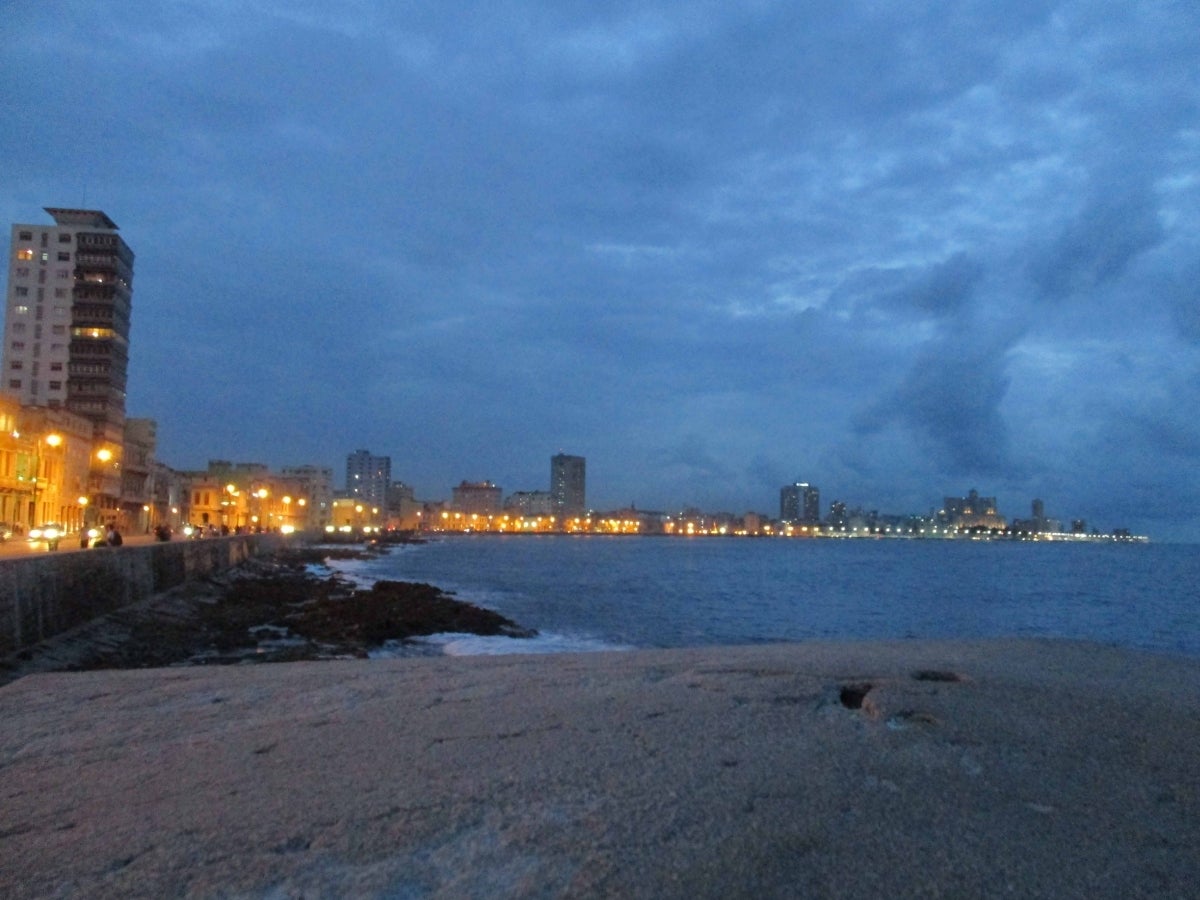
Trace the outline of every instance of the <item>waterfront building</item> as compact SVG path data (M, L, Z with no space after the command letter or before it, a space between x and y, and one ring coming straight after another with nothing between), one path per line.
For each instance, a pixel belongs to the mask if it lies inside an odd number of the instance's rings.
M12 226L3 348L0 357L0 388L27 406L66 408L92 422L91 467L87 492L93 515L102 520L115 519L120 509L134 253L117 233L118 227L103 211L46 207L55 224L19 224Z
M820 520L820 493L817 487L804 482L796 482L782 488L780 492L780 519L786 522L809 524L817 524Z
M517 491L510 495L505 502L504 507L505 511L515 512L521 515L532 516L548 516L555 515L557 510L553 494L548 491Z
M13 398L6 398L0 408L0 520L12 530L24 531L31 527L48 522L60 522L73 531L82 525L87 504L93 429L92 422L61 407L21 406Z
M975 489L971 489L967 497L963 498L953 497L945 497L943 507L937 516L939 523L960 529L1005 529L1007 524L1003 516L998 513L995 497L981 497Z
M586 461L584 457L559 453L551 458L550 492L553 500L554 514L560 521L568 517L578 516L586 513Z
M148 533L155 523L153 519L154 506L151 502L153 485L151 479L156 449L156 420L145 418L129 418L125 420L123 462L121 470L120 523L125 530Z
M293 502L290 514L292 523L300 530L322 530L330 523L334 489L334 476L332 468L313 465L282 466L281 477L289 482Z
M391 459L387 456L376 456L363 448L348 455L346 467L346 494L362 502L382 508L387 507L388 491L391 484Z
M464 480L456 487L452 489L452 506L454 510L466 514L488 515L502 512L502 491L499 486L487 480L479 482L468 482Z

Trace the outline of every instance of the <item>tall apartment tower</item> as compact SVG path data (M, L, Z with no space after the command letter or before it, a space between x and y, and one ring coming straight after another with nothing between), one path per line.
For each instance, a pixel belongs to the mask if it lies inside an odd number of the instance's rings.
M346 479L346 489L349 494L382 509L386 506L388 489L391 483L391 458L386 456L374 456L367 450L358 450L347 456Z
M97 512L116 508L121 492L121 459L124 442L126 386L129 349L134 253L117 233L119 227L101 210L46 208L55 225L19 224L12 226L0 388L26 406L63 407L93 422L93 460L88 489Z
M551 458L550 494L555 515L563 517L580 515L586 511L586 461L584 457L562 454L557 454Z
M785 521L815 524L820 522L820 497L818 488L803 481L781 487L780 498L780 518Z

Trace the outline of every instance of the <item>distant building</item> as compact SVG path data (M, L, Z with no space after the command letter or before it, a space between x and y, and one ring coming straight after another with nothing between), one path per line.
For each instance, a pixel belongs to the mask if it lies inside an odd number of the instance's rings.
M288 483L293 502L291 506L289 523L300 529L321 530L331 522L334 491L334 473L332 468L313 465L300 465L281 468L281 475Z
M938 514L938 523L961 529L981 528L986 529L1005 529L1007 524L1003 516L998 513L995 497L982 497L973 488L965 498L945 497L943 508Z
M586 512L586 461L584 457L564 454L557 454L551 458L550 492L553 502L553 514L562 518L581 515Z
M514 511L526 516L549 516L555 514L555 507L553 495L547 491L517 491L508 497L504 505L505 510Z
M780 492L780 518L785 521L794 523L815 524L820 521L820 496L818 487L802 482L797 482L783 487Z
M358 500L380 508L386 508L388 497L388 490L391 484L391 458L386 456L375 456L365 449L356 451L347 457L346 476L346 491L348 495Z
M67 409L92 421L91 471L87 491L89 514L103 521L117 518L123 487L121 473L125 434L125 404L131 312L134 253L117 233L118 226L102 211L47 207L55 225L19 224L12 226L3 348L0 358L0 389L29 406Z
M452 490L452 507L460 513L486 515L498 513L502 510L501 500L502 492L500 487L490 481L468 482L464 480Z

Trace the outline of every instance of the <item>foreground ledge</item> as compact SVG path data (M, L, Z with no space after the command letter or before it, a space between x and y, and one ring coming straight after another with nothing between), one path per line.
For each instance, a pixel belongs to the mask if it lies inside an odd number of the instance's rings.
M1067 641L1006 641L788 645L596 654L358 661L34 675L0 689L0 895L118 897L205 896L1042 896L1121 897L1189 895L1200 882L1200 663Z

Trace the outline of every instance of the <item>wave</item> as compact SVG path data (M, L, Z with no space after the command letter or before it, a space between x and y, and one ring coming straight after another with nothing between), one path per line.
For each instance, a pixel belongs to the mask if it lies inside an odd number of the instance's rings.
M586 636L544 632L532 638L515 638L503 636L483 636L466 633L441 633L402 642L387 642L380 648L369 653L370 658L397 658L436 655L457 656L599 652L632 650L633 646L614 643Z

